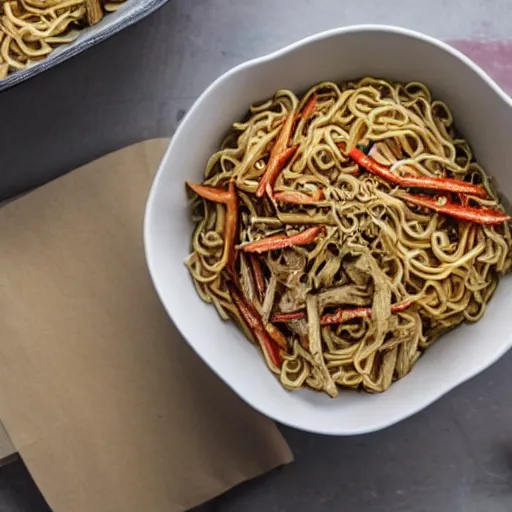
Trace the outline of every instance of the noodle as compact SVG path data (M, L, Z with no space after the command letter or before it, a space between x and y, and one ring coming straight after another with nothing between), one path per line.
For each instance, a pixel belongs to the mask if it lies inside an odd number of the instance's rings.
M57 47L74 41L79 36L79 30L85 26L97 24L102 18L105 12L111 12L116 10L124 0L115 0L105 3L100 0L1 0L0 5L0 79L17 70L21 70L29 66L34 62L44 59Z
M501 276L510 270L512 243L509 226L491 181L474 159L469 145L456 131L450 110L442 101L433 100L427 86L417 82L404 84L368 77L352 82L324 82L309 89L300 100L292 91L279 90L272 99L251 107L246 120L234 124L220 150L209 159L201 189L190 185L198 194L192 198L194 229L191 255L186 262L202 300L213 303L224 319L229 315L252 340L260 344L266 363L288 390L308 387L336 396L340 387L380 392L409 373L423 352L439 337L462 323L480 320ZM236 222L235 249L228 255L226 228ZM238 203L237 220L233 220L234 204L227 185ZM239 286L240 294L229 291ZM288 140L285 132L293 127Z

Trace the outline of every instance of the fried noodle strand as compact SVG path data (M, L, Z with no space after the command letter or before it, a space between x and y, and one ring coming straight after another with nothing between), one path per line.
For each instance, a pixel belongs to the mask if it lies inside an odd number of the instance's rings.
M336 396L338 387L381 392L411 371L421 354L443 334L463 323L480 320L501 276L511 269L511 236L508 222L480 223L480 211L507 219L489 177L475 161L469 144L455 129L452 114L445 104L432 98L426 86L417 82L404 84L368 77L356 81L318 83L300 98L288 90L278 90L273 98L252 107L244 121L235 123L220 149L209 160L202 185L218 188L220 195L235 182L240 205L234 253L238 260L230 273L220 265L224 252L226 219L222 207L192 194L193 219L196 224L188 266L201 299L214 304L223 317L231 316L247 334L247 324L236 310L228 290L230 281L239 282L243 294L267 324L268 333L280 333L274 348L283 360L280 368L270 365L287 390L307 387ZM370 164L382 172L371 173L349 156L356 146L369 150ZM445 193L434 179L445 179L450 186ZM248 252L257 249L257 261L253 269ZM471 206L469 220L455 217ZM485 190L474 197L453 191L469 192ZM430 185L421 191L421 177ZM80 8L80 3L69 7L70 12ZM270 158L273 168L266 174Z

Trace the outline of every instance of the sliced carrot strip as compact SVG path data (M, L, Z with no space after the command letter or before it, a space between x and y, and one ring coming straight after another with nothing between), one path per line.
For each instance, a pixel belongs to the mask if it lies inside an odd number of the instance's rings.
M341 308L333 313L323 315L321 319L321 324L323 325L342 324L357 318L370 318L372 314L372 307L360 307L358 308L347 309ZM403 311L409 308L415 301L411 299L407 299L402 302L395 304L391 306L391 312L395 313Z
M227 285L234 304L241 316L243 320L254 335L260 346L262 351L267 355L269 359L277 368L281 367L283 361L281 351L276 342L267 331L261 317L253 305L246 301L237 287L231 280Z
M288 345L286 337L283 334L280 330L271 323L267 323L269 324L266 324L266 329L268 333L272 338L278 346L279 345L282 349L286 350Z
M208 186L186 182L186 185L198 195L204 199L217 203L225 204L229 201L230 197L230 191L217 187Z
M274 157L271 156L267 165L267 170L261 179L256 192L256 197L262 197L270 186L271 191L280 173L288 162L293 156L298 148L298 144L292 147L283 149L284 150Z
M279 202L291 204L302 205L314 204L323 200L325 196L322 189L316 189L316 191L311 195L306 194L298 191L282 191L274 193L274 199Z
M333 313L326 314L321 317L321 324L324 325L340 324L345 323L356 318L370 318L372 311L371 307L360 307L358 308L341 308ZM277 313L272 316L272 322L277 323L283 323L306 318L306 313L303 311L295 311L297 312L281 313ZM408 299L391 306L391 311L394 313L403 311L408 308L414 303L414 299Z
M305 318L306 316L304 311L294 311L296 312L282 313L275 313L272 317L272 322L277 323L284 323Z
M226 216L224 228L224 255L227 255L227 261L228 267L233 273L236 259L235 241L238 233L239 211L239 204L235 184L230 182L227 190L217 187L207 186L185 182L188 187L205 200L226 205Z
M287 148L290 141L293 128L297 116L293 112L288 114L283 123L281 130L275 143L271 150L269 159L266 170L261 179L256 192L256 197L263 197L267 189L268 184L272 188L279 174L288 161L296 151L298 146L295 146L295 149Z
M479 197L487 197L487 192L481 185L476 185L459 180L446 178L401 176L390 171L389 167L381 164L366 154L358 148L354 148L349 152L349 156L362 167L384 180L405 188L421 188L467 194Z
M261 266L260 260L257 255L251 253L250 260L254 278L260 299L261 301L265 293L265 280Z
M324 227L311 227L297 234L289 236L285 235L276 235L266 238L238 246L237 248L245 252L253 252L260 253L278 249L282 249L288 247L302 245L306 245L314 241L318 235L324 231Z
M486 208L478 208L466 206L447 201L444 203L435 199L413 194L403 193L399 197L410 203L436 211L458 219L484 225L494 225L503 223L508 221L512 218L503 212Z
M301 114L302 119L306 120L312 115L316 108L317 100L317 95L313 94L306 105L305 106Z

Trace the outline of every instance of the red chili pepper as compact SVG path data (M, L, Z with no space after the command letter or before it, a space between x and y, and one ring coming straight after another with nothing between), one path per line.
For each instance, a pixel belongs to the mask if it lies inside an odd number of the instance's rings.
M257 255L251 253L250 258L251 266L258 293L261 301L263 299L265 292L265 280L261 266L260 260Z
M302 119L308 119L312 114L315 111L317 102L317 97L316 93L311 96L311 97L308 101L308 102L305 106L301 114Z
M341 324L357 318L370 318L372 311L371 307L360 307L358 308L352 308L348 309L344 308L339 309L333 313L326 314L321 317L321 324L326 325ZM296 311L298 312L284 313L277 313L273 315L272 322L278 323L282 323L300 319L305 319L307 314L303 311ZM394 313L403 311L411 306L415 301L411 299L407 299L402 302L392 305L390 310Z
M236 258L235 242L238 231L238 226L239 216L238 212L239 208L235 185L233 182L230 182L227 191L221 188L208 186L186 182L186 185L198 195L206 200L226 205L226 216L224 228L224 251L227 251L228 257L228 266L231 271L234 271L234 266Z
M324 227L311 227L297 234L289 236L283 234L271 236L260 240L237 246L237 248L245 252L253 252L260 253L278 249L282 249L287 247L299 245L306 245L314 241L319 234L324 231Z
M310 195L297 191L282 191L274 193L274 199L279 202L291 204L302 205L314 204L318 202L323 200L325 196L322 189L316 189L314 193Z
M446 198L439 198L444 200L444 204L438 200L422 196L405 193L399 197L410 203L436 211L461 220L472 222L477 224L490 225L500 224L509 221L511 217L503 212L486 208L478 208L460 205L446 200Z
M486 197L487 193L483 187L462 181L448 178L400 176L390 171L389 167L381 164L356 147L349 152L349 156L362 167L384 180L402 187L414 187L451 192L468 194L480 197Z
M282 356L280 348L272 337L267 331L264 325L261 317L252 304L246 301L237 287L233 282L228 282L227 285L234 304L241 316L243 320L254 335L261 348L267 355L269 359L276 367L280 368L282 364Z

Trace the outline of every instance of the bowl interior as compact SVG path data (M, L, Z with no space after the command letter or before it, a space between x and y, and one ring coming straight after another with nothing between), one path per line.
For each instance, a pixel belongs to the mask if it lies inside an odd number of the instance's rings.
M512 337L505 321L512 301L512 280L507 278L502 281L482 320L476 324L462 326L444 337L425 353L411 373L381 395L369 395L346 391L336 400L307 390L291 393L285 391L267 369L259 353L243 336L234 325L220 321L214 308L203 303L197 295L187 270L183 263L188 254L192 229L184 186L184 180L200 181L208 158L216 149L231 124L243 117L251 103L267 98L280 88L288 88L300 93L319 81L347 79L370 75L402 81L417 80L427 83L436 98L444 100L452 110L458 127L473 146L477 159L496 180L504 197L512 198L512 178L509 172L512 162L512 151L506 138L512 131L512 110L506 97L485 74L456 52L429 38L398 29L382 27L356 27L321 34L270 56L240 66L217 80L201 97L183 121L172 142L160 169L149 200L145 228L146 248L149 267L162 302L185 338L211 368L243 398L255 408L283 423L306 430L330 434L355 434L379 429L402 419L423 408L446 392L491 364L512 345Z

